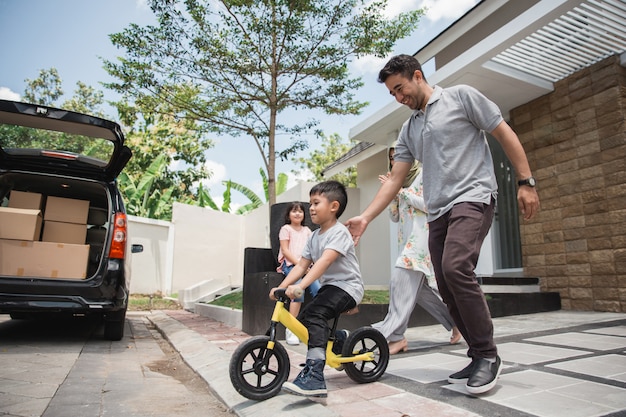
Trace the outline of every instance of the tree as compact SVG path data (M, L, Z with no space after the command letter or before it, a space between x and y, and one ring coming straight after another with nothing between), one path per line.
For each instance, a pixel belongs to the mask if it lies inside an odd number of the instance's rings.
M24 93L24 100L30 103L51 106L64 94L62 87L62 81L57 69L53 67L47 70L41 69L38 77L32 80L28 79L25 80L27 86Z
M104 97L103 92L85 84L81 81L77 81L77 88L74 92L74 96L64 102L61 108L81 113L87 113L102 118L106 118L104 111L102 108L104 101Z
M350 167L345 172L336 174L330 177L323 177L322 171L349 151L355 144L354 140L347 143L343 142L343 139L336 133L322 140L322 149L313 151L307 158L298 158L297 161L303 170L307 170L313 174L313 181L319 181L334 180L338 181L347 187L356 187L357 174L356 167Z
M155 119L144 119L136 123L125 135L127 145L133 150L133 156L124 170L132 177L138 178L149 169L154 160L160 157L166 157L165 163L154 183L154 190L160 190L162 194L171 197L170 206L173 201L183 202L189 204L197 204L198 196L197 189L202 180L209 179L211 174L206 166L206 157L205 152L214 145L211 140L207 139L202 131L186 125L180 121L174 120L164 115L160 115ZM126 113L123 119L129 116ZM170 191L167 195L165 189Z
M348 65L351 59L372 54L381 58L390 53L396 41L410 35L423 15L423 9L402 13L394 18L384 18L387 0L227 0L150 0L150 6L157 19L158 25L142 27L132 24L121 32L110 35L111 42L126 53L116 62L104 60L104 69L119 81L105 84L146 112L160 113L200 122L214 133L233 136L245 135L253 139L263 159L268 178L269 203L275 203L276 189L275 178L276 158L286 159L308 146L304 136L311 133L320 134L316 119L300 120L293 113L299 110L320 110L332 115L358 114L368 104L354 99L354 91L362 86L361 78L349 76ZM290 141L277 143L277 138L289 137Z
M126 144L133 150L133 156L117 180L124 196L128 214L170 220L173 200L196 205L202 197L202 189L195 187L203 180L211 177L206 167L205 151L214 144L205 137L206 132L195 123L161 115L144 117L139 109L123 101L113 103L117 109L119 122L124 126ZM55 68L39 71L39 77L33 80L26 80L27 86L24 93L25 100L33 103L53 106L106 118L102 109L104 101L102 92L79 81L73 95L61 104L57 104L63 95L61 78ZM2 132L6 141L21 141L21 147L29 140L32 148L62 149L107 160L111 150L89 149L90 141L79 141L51 132L36 136L34 132L18 126ZM106 157L98 157L106 151Z

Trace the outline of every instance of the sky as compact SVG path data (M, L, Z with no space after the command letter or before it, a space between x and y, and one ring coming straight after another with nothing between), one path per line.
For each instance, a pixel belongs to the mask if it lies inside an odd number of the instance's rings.
M102 67L102 59L113 60L123 54L110 43L108 35L119 32L133 23L143 26L154 23L154 16L144 0L0 0L0 63L0 98L20 100L26 86L25 79L36 79L40 70L54 67L58 70L66 96L60 102L72 95L78 80L103 92L106 100L115 100L119 97L112 91L104 89L101 83L114 81ZM251 138L214 137L215 146L207 152L207 164L214 174L206 184L216 202L221 203L223 190L222 181L229 179L246 186L262 197L263 189L259 170L263 165L262 158ZM390 56L401 53L414 54L480 0L389 0L388 14L394 15L402 11L425 7L429 9L412 36L398 42ZM362 77L365 86L356 92L356 99L371 103L359 116L335 116L315 115L320 121L320 127L327 136L336 133L347 140L351 128L386 105L393 99L382 85L376 82L377 74L388 58L381 59L365 57L350 63L351 75ZM289 175L291 186L299 179L291 171L300 169L296 163L277 161L276 173L283 172ZM311 140L308 149L299 153L296 158L308 156L313 150L322 148L320 140ZM249 202L246 197L233 192L233 207ZM302 112L303 121L311 116ZM111 111L108 116L112 118L116 115Z

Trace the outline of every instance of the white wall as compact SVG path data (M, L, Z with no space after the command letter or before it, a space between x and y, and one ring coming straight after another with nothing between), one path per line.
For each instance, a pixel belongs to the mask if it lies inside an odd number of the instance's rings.
M244 217L217 211L211 209L177 203L174 203L172 221L174 231L172 281L172 291L177 292L206 280L221 280L226 285L239 282L243 272L243 255Z
M363 279L367 286L388 286L391 272L392 248L396 244L391 239L390 227L391 222L387 210L385 210L369 224L365 233L359 241L359 258ZM373 199L380 186L378 175L386 173L388 169L387 160L387 150L378 153L372 157L357 165L358 177L358 185L360 192L360 211L364 210Z
M131 266L131 273L130 292L136 294L152 294L159 291L165 294L169 285L168 280L171 275L167 272L168 256L167 248L170 228L170 222L133 216L128 216L128 231L131 244L142 244L144 249L142 253L130 254Z
M269 205L266 204L245 215L237 215L189 205L174 203L172 222L167 222L129 216L129 235L131 244L141 244L145 247L143 253L130 254L132 272L130 289L132 293L154 293L159 291L166 295L172 295L202 282L212 280L220 282L225 286L243 286L244 251L245 247L269 248ZM300 201L309 201L309 189L315 184L303 182L277 197L277 202ZM348 206L340 221L344 221L360 213L360 194L358 189L348 189Z

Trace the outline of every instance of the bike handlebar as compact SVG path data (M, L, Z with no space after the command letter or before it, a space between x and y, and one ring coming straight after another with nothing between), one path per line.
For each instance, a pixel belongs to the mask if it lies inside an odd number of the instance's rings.
M286 289L284 288L279 288L274 291L274 297L278 299L283 298L288 298L286 295ZM298 298L302 295L304 291L300 288L298 288L294 291L294 295Z

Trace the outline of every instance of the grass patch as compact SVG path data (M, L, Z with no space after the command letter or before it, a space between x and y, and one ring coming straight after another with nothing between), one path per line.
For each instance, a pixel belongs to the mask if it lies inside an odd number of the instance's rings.
M236 291L219 297L209 303L209 304L226 307L234 309L242 310L242 305L243 291Z
M361 304L389 304L389 290L365 290L364 296Z
M231 293L219 297L208 304L221 306L235 309L242 310L242 305L243 291L239 291ZM361 304L389 304L389 292L386 290L365 290L364 298Z
M131 294L129 300L128 311L140 311L163 310L177 310L182 309L182 306L175 300L168 299L157 293L158 294Z

